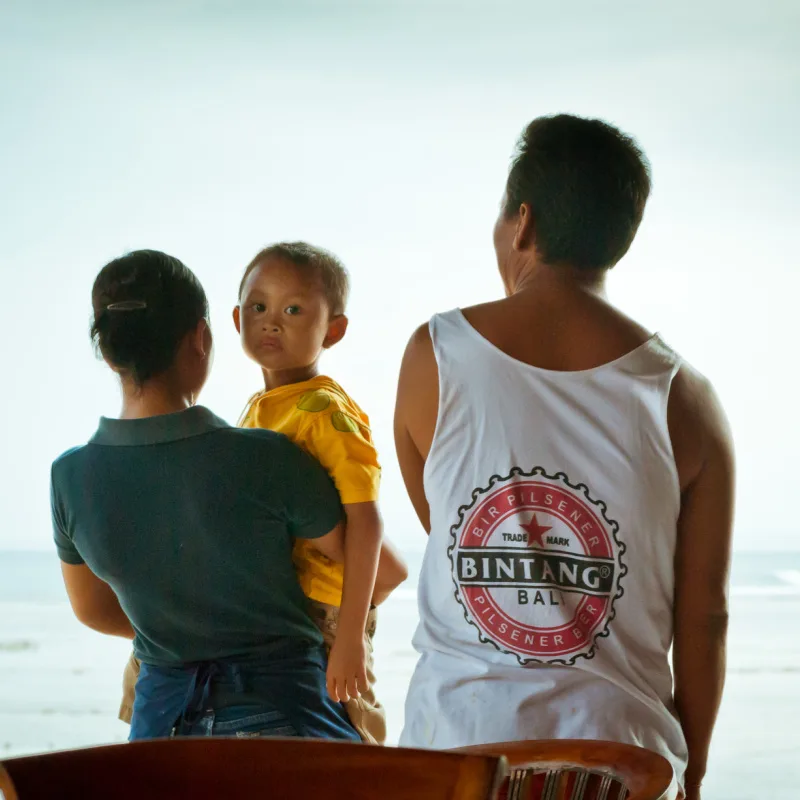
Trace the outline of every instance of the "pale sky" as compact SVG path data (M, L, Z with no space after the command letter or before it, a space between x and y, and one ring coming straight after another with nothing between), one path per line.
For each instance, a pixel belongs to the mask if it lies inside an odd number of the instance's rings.
M4 0L0 6L0 332L4 372L0 402L4 429L0 481L0 548L51 548L48 489L50 461L65 449L89 438L101 414L116 415L120 399L113 375L93 357L88 338L91 281L106 261L132 248L159 248L177 256L196 272L209 294L218 352L203 402L232 423L259 382L258 370L242 355L230 318L241 270L257 249L275 240L301 238L336 251L352 273L351 328L345 340L322 363L370 414L384 465L383 508L389 535L407 549L421 549L425 537L409 507L396 465L391 433L395 380L405 340L431 313L500 296L490 235L515 140L526 122L539 115L561 111L605 118L636 137L653 163L654 190L638 238L611 278L610 299L673 345L715 384L732 423L739 462L736 548L774 550L800 548L798 395L800 388L795 344L800 265L794 241L800 209L797 131L800 126L800 5L792 1L646 3L440 2L159 2Z

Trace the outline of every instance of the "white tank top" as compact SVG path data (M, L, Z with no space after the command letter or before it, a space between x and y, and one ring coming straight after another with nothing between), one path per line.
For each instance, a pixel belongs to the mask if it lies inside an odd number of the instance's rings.
M401 745L442 748L511 740L565 738L602 739L641 745L668 757L681 781L687 759L686 743L674 709L669 653L673 630L674 557L680 490L667 423L667 398L681 359L656 336L614 362L584 371L560 372L532 367L510 357L483 338L458 310L433 317L430 330L439 372L439 408L436 430L423 477L432 526L419 581L419 625L413 641L420 656L409 690Z

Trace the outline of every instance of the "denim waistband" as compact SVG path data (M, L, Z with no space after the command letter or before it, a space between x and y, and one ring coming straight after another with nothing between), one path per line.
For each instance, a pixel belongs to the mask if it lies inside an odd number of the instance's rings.
M326 731L341 728L342 706L330 700L325 689L326 660L323 648L305 643L265 657L228 658L174 667L161 667L143 663L137 683L130 737L133 740L181 735L212 709L245 702L255 704L262 702L283 712L298 731L312 731L306 735L326 736Z

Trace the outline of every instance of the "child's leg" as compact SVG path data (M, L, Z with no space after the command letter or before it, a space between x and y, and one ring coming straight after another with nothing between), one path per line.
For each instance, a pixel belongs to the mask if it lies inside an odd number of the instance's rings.
M140 668L140 663L132 653L126 665L123 675L123 695L119 712L119 719L124 722L130 724L132 718L136 684L138 680Z
M367 657L367 674L370 685L369 691L362 692L359 698L349 700L344 704L351 722L364 742L372 744L384 744L386 739L386 725L385 710L376 697L374 689L375 678L374 671L373 639L376 627L377 610L373 608L369 614L365 634L365 646ZM309 599L311 615L322 633L326 648L329 652L334 642L338 621L339 608Z

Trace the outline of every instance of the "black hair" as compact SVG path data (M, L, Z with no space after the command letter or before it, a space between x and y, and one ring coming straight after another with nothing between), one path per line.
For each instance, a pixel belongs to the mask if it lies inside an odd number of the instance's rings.
M240 283L239 298L241 300L243 290L248 277L253 270L271 258L284 259L300 269L315 273L319 277L332 316L337 316L345 313L349 292L349 275L342 262L331 252L304 242L282 242L266 247L255 256L246 268Z
M204 290L195 275L179 260L162 252L151 250L137 250L111 261L98 274L92 290L93 319L91 337L100 353L121 372L128 375L140 386L168 369L172 364L181 341L203 319L208 318L208 303Z
M617 263L629 249L641 221L651 186L649 162L634 140L604 121L563 114L537 118L528 125L520 138L508 177L504 215L511 219L525 202L530 205L534 223L534 243L540 258L550 265L567 265L582 269L606 269Z

